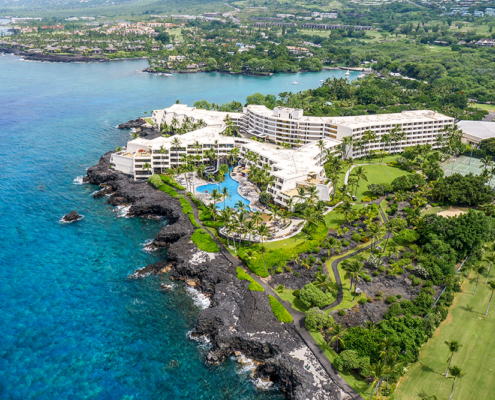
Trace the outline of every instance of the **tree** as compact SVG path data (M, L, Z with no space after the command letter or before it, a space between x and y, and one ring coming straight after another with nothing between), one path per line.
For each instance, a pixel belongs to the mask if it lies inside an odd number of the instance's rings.
M176 163L178 163L178 152L181 144L181 140L179 138L175 137L174 137L171 142L172 145L175 149Z
M327 328L333 324L333 317L324 311L320 310L317 306L309 309L306 313L305 326L310 330L317 331L322 330Z
M332 293L328 292L324 292L312 283L308 283L301 289L300 294L300 299L303 304L307 307L315 307L315 306L320 308L329 305L333 299Z
M485 271L485 267L480 263L479 264L475 264L473 267L473 270L476 274L477 272L477 278L475 290L473 294L474 295L476 295L477 290L479 282L480 274L484 272Z
M147 170L149 174L149 170L150 171L152 167L151 166L147 161L143 166L143 169Z
M362 179L366 181L368 181L368 179L365 170L363 166L357 166L353 171L354 176L357 178L356 189L356 197L359 186L359 180Z
M270 232L268 228L265 224L262 224L258 226L257 231L258 234L261 242L261 246L260 251L262 253L263 257L265 272L265 274L267 274L267 270L265 257L264 254L266 253L266 249L264 245L263 246L264 239L265 239L269 236Z
M221 194L223 198L224 205L224 209L225 209L226 201L227 198L231 199L231 193L225 185L222 189Z
M351 281L350 287L350 291L352 291L352 285L354 281L354 291L356 291L358 282L359 282L360 278L364 278L366 275L364 268L363 263L355 259L351 260L344 265L343 268L346 272L344 279L350 279ZM354 297L355 299L355 294Z
M450 368L451 362L453 358L454 353L459 352L459 351L462 346L458 341L452 340L450 341L445 341L445 343L448 347L451 354L451 355L447 361L448 361L448 366L447 371L445 377L448 377L448 375Z
M453 379L453 383L451 393L449 397L449 400L451 400L454 390L456 380L462 378L465 374L466 373L462 373L461 369L457 366L453 366L453 367L449 369L449 370L451 374L451 378Z
M373 390L372 391L370 395L370 400L371 400L374 394L378 389L383 381L384 378L388 376L389 372L389 368L382 361L378 361L377 363L370 366L370 372L374 379L372 385Z
M326 332L327 335L331 337L331 338L328 342L329 346L336 342L337 348L337 353L339 350L339 345L344 346L345 344L343 338L347 332L347 329L343 328L343 324L337 323L333 325L333 326L330 330Z
M491 281L487 283L492 292L490 298L485 315L486 316L488 316L488 313L493 296L493 294L495 291L495 281Z

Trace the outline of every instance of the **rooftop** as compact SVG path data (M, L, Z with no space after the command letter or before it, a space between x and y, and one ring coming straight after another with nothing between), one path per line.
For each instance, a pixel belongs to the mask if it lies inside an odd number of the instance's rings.
M477 121L460 121L457 125L464 133L471 136L481 140L487 139L495 137L495 122Z

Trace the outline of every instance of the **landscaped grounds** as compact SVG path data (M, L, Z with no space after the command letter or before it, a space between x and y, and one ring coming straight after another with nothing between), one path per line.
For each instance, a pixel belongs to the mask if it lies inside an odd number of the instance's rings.
M462 346L459 352L454 354L452 364L459 366L466 375L456 381L452 400L485 399L495 399L493 384L495 380L495 305L491 310L488 317L484 317L491 292L487 286L482 284L486 278L482 278L475 297L473 293L477 282L473 273L470 280L463 285L462 292L457 294L453 305L447 318L440 326L431 339L421 350L418 362L410 366L408 371L399 383L394 396L394 400L414 400L421 399L423 394L436 395L438 399L445 399L449 398L452 386L452 379L446 379L447 361L450 355L445 341L457 340Z

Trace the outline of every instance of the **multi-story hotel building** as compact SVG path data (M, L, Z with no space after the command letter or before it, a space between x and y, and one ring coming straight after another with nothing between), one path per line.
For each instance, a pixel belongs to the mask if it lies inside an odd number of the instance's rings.
M324 153L317 145L317 140L322 140L326 149L334 153L344 137L350 136L358 141L367 130L373 131L377 136L377 140L364 149L354 148L351 153L353 157L358 157L370 150L387 149L380 141L380 137L399 125L405 134L404 139L393 147L393 151L400 151L406 147L418 144L430 144L435 147L437 137L441 134L444 127L454 123L454 119L432 111L410 111L394 114L384 114L353 117L305 117L302 110L277 107L272 111L264 106L249 106L244 108L243 113L228 113L198 109L180 104L176 104L166 109L154 111L151 118L156 127L164 123L181 125L186 122L204 122L203 127L187 133L170 137L160 136L151 140L140 138L129 141L125 149L113 154L111 160L117 170L133 176L136 179L146 179L154 173L161 173L166 169L179 166L184 163L184 156L197 156L196 162L210 161L205 152L213 149L220 160L228 157L231 150L235 147L239 148L239 156L242 163L248 166L252 163L245 158L248 150L258 155L257 166L269 165L269 172L276 180L267 189L273 196L276 203L284 207L290 198L297 199L297 187L313 185L317 187L320 200L328 200L332 191L331 182L326 178L322 157ZM242 137L225 136L221 134L227 129L226 121L227 115L239 129ZM280 145L288 142L295 148L287 150ZM267 140L266 142L250 140L251 136Z
M418 144L430 144L435 147L437 138L445 127L454 124L454 119L430 110L406 111L400 113L342 117L318 117L304 116L303 110L278 107L271 110L264 106L250 105L244 108L244 116L237 120L242 133L264 139L279 144L286 142L294 146L325 138L340 140L347 136L351 136L356 141L360 140L364 132L371 130L377 135L377 139L362 149L354 148L351 153L353 157L359 157L371 150L391 150L380 142L382 135L389 134L394 127L399 126L405 133L405 138L391 149L395 152L400 152L406 147Z

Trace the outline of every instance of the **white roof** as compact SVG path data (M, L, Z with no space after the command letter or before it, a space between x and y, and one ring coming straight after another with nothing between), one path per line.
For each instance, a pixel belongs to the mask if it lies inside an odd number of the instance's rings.
M444 121L446 120L453 121L453 118L444 115L431 110L416 110L412 111L403 111L402 113L382 114L367 115L361 116L337 117L322 118L330 123L351 127L353 128L364 127L375 124L398 124L416 122L425 122Z
M253 141L248 141L250 142L241 146L269 159L274 162L273 167L279 168L279 171L272 171L271 174L284 179L288 179L300 177L305 177L310 173L319 173L325 167L318 165L318 159L320 154L320 150L317 146L317 141L309 143L297 149L284 149L271 144ZM325 148L333 148L342 142L330 139L324 139Z
M488 139L495 137L495 122L475 121L460 121L457 125L464 133L468 135L476 138L480 140Z

